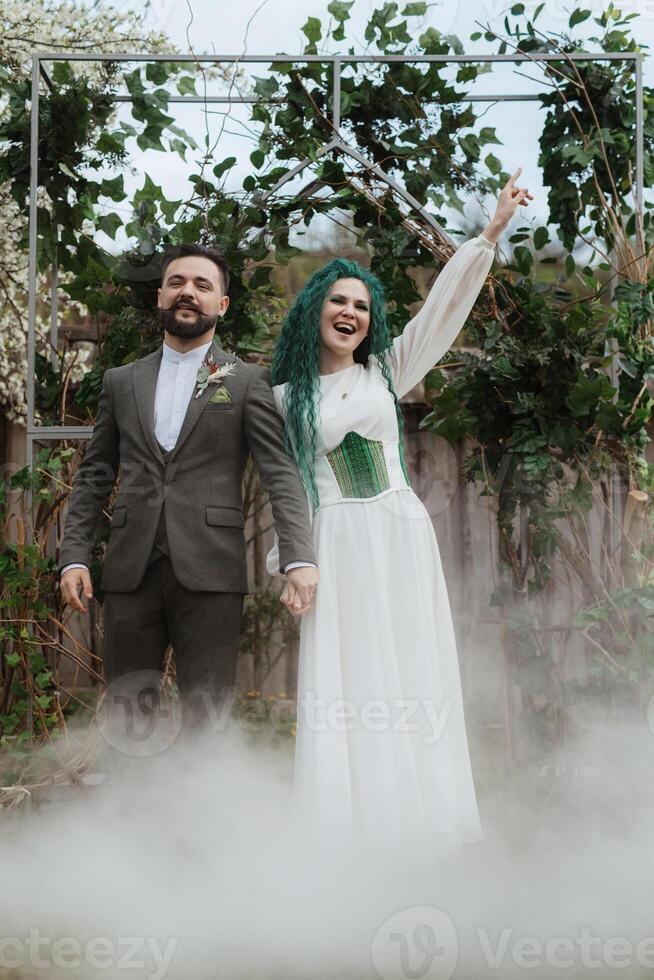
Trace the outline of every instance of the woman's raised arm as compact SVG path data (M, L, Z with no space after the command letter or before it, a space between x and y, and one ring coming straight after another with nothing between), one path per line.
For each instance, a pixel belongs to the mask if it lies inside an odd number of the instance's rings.
M423 379L449 349L467 320L492 265L497 236L510 221L517 207L533 199L527 188L517 187L515 183L522 168L518 168L505 184L500 194L493 218L481 234L461 245L444 266L430 291L420 312L411 320L385 353L390 365L397 397L401 397Z
M418 314L409 321L402 333L394 339L387 353L397 396L402 397L426 375L449 349L465 323L492 266L495 245L481 234L460 246L443 267Z

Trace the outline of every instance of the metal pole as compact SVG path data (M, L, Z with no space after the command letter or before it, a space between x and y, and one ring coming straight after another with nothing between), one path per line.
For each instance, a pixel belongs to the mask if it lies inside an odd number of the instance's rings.
M642 54L638 52L635 62L635 73L636 87L635 91L636 105L636 208L641 218L636 221L638 252L644 256L645 249L642 232L643 195L644 183L644 120Z
M33 466L33 437L29 431L34 426L35 338L37 261L37 209L39 114L39 56L35 54L32 59L31 98L29 226L28 315L28 342L27 359L28 363L27 394L27 464L31 473ZM33 496L32 491L28 488L26 492L26 510L25 545L32 544ZM27 748L29 761L32 762L33 740L33 708L31 692L28 691L26 718L28 735ZM28 647L26 654L26 665L31 688L32 666L31 654ZM33 631L31 626L28 631L31 637Z
M607 519L607 549L609 560L607 570L607 579L610 587L615 588L619 585L619 571L615 564L625 551L626 545L621 533L624 517L625 498L623 481L618 466L614 463L609 472L609 502L611 511ZM635 184L636 238L636 253L642 259L645 254L645 244L643 238L644 148L642 53L635 53L634 67L635 71L636 127L636 180ZM609 371L609 377L613 386L618 389L620 372L617 354L619 345L615 337L609 342L612 355ZM613 402L618 400L617 390ZM611 297L614 292L614 283L611 289Z
M341 123L341 63L340 59L336 58L333 63L333 104L332 115L335 134L339 134Z
M27 425L30 430L34 425L34 397L35 343L37 257L37 197L38 175L39 105L39 55L34 53L32 62L31 109L30 181L29 204L29 260L28 283L28 307L27 394Z
M201 96L171 96L166 99L168 103L225 104L229 105L248 104L282 105L284 100L242 96L209 96L205 98ZM492 102L515 101L540 101L540 96L536 94L499 93L495 94L465 95L456 101L467 102ZM115 103L132 103L132 97L128 95L114 95L112 98ZM423 105L434 105L445 104L437 100L421 100ZM339 127L340 125L340 100L338 104L339 112ZM340 74L338 75L339 91L340 96ZM334 97L336 92L334 87Z
M202 96L176 96L172 95L167 98L167 103L189 103L212 104L216 103L221 104L282 104L283 100L279 99L267 99L254 96L250 97L246 96L207 96L206 98ZM133 101L131 95L115 95L112 97L114 102L125 103L129 103Z
M50 295L50 362L54 371L57 367L58 333L58 227L55 223L54 230L54 255L51 272Z
M40 439L71 439L90 438L93 431L93 426L34 426L28 430L28 434L36 436Z
M266 63L270 64L287 63L293 64L328 63L338 60L344 63L360 64L409 63L442 63L552 61L587 61L635 60L639 54L635 52L602 52L592 53L572 52L563 54L548 52L539 52L533 55L519 53L498 55L475 54L471 55L442 54L438 55L387 55L383 56L357 55L300 55L283 54L269 55L181 55L174 53L156 55L139 53L129 54L97 54L50 52L42 52L38 55L41 61L132 62L209 63Z

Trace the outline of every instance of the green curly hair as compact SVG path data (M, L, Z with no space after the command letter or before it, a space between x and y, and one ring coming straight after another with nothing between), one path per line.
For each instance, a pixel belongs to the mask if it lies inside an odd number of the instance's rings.
M294 455L309 498L315 509L319 506L319 495L315 480L314 459L316 454L320 391L319 375L320 361L320 339L319 322L326 295L336 281L342 278L357 278L365 284L370 296L370 326L368 335L353 352L354 361L367 366L370 356L376 356L384 378L394 400L398 423L400 457L403 470L408 479L403 450L403 417L386 358L379 356L391 346L392 338L386 319L384 290L381 282L375 275L355 261L339 258L330 261L311 276L292 304L283 322L281 333L272 358L271 373L273 385L287 384L283 399L285 417L284 438L287 451Z

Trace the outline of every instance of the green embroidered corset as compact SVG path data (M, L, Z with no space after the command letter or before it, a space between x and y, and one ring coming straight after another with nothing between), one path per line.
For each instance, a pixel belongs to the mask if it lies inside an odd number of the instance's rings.
M355 498L366 498L375 496L390 488L392 484L390 479L382 441L369 440L350 430L339 445L325 456L337 483L342 497Z

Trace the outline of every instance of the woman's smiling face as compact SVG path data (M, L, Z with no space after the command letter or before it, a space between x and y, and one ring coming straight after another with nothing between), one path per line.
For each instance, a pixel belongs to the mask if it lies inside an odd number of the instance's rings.
M334 283L327 293L323 305L320 318L320 334L321 346L339 358L350 359L353 352L364 339L368 332L370 324L370 296L366 286L359 278L341 278Z

